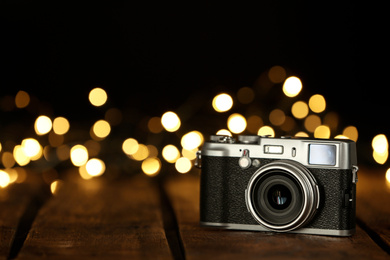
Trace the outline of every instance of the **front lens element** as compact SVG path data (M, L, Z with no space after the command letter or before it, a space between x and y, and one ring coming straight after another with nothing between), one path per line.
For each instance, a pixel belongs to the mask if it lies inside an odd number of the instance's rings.
M290 205L292 199L290 190L287 187L283 185L276 185L272 187L268 193L268 201L273 208L275 209L282 210L286 208Z

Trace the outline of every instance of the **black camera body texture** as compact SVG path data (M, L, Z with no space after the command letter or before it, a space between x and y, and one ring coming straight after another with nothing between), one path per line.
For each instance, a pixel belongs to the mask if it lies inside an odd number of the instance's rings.
M198 155L198 162L201 166L200 209L200 221L203 226L217 227L229 229L284 232L338 236L351 236L355 231L357 167L355 142L348 140L336 140L289 138L274 138L254 136L240 136L238 141L230 137L212 136L211 141L205 143L202 150Z

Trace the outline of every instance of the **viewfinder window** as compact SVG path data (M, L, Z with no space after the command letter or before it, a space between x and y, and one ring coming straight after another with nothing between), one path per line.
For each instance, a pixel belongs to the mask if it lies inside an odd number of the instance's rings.
M309 164L312 165L328 165L332 166L336 165L336 146L334 145L322 144L310 144L309 147Z

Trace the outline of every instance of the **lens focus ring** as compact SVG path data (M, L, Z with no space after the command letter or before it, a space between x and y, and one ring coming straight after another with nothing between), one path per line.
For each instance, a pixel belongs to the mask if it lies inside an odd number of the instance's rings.
M262 167L254 173L248 183L246 198L248 209L257 222L262 225L271 230L278 231L289 231L303 226L313 217L319 204L320 196L318 186L314 177L309 170L298 162L287 160L280 160L268 164Z

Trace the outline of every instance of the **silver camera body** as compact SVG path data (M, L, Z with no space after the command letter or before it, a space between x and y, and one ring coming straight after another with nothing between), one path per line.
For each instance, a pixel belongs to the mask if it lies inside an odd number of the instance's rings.
M353 234L355 230L357 166L356 145L353 141L340 139L334 140L284 137L276 138L247 135L238 136L237 140L231 137L214 135L209 142L205 142L202 150L197 153L196 165L202 169L201 176L200 199L200 221L202 225L230 229L285 232L340 236L348 236Z

